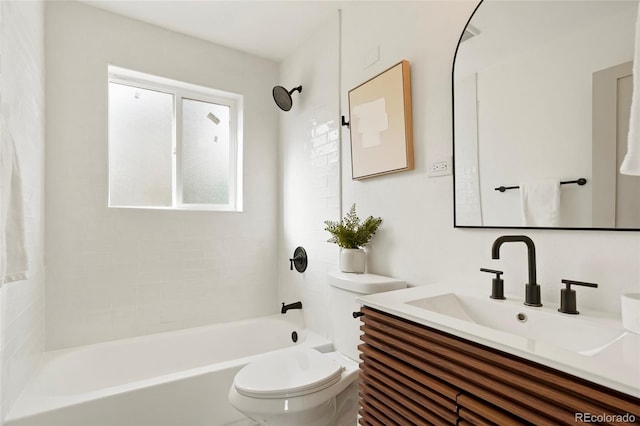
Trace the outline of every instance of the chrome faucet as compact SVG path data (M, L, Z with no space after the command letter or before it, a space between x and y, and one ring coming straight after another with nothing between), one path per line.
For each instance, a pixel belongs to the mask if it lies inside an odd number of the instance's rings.
M508 242L522 242L527 245L528 255L528 277L529 282L525 284L525 305L538 307L542 306L540 287L536 281L536 261L535 246L533 242L529 237L522 235L505 235L497 238L492 245L492 259L499 259L500 248L503 243Z

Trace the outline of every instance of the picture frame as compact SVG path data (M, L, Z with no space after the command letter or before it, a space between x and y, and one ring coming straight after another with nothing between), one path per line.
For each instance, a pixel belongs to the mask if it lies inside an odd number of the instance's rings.
M410 72L409 61L403 60L349 91L348 96L349 101L352 179L359 180L414 169Z

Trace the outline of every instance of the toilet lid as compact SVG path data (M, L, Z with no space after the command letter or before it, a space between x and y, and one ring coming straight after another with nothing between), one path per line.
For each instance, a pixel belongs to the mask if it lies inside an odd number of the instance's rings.
M330 386L339 381L343 368L338 362L310 348L298 348L264 356L244 367L236 376L234 382L236 390L240 393L249 396L261 398L274 398L300 396L320 390Z

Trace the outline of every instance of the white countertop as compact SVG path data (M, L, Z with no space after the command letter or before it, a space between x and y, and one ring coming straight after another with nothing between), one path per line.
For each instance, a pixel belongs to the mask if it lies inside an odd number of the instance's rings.
M636 397L640 397L640 335L624 331L620 319L613 315L580 308L581 315L568 315L557 312L557 306L550 304L540 307L529 307L522 304L522 298L508 296L506 301L490 300L487 293L481 293L477 289L446 284L434 284L375 294L356 298L359 303L438 330L556 369ZM577 330L584 323L618 330L621 336L591 356L566 349L549 342L532 339L505 332L412 305L407 303L420 299L444 295L451 293L461 293L485 298L492 303L517 305L519 312L532 315L535 311L541 311L574 322Z

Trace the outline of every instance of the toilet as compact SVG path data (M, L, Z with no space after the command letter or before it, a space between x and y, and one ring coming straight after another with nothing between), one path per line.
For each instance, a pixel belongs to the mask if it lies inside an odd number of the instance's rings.
M295 347L266 355L246 366L237 373L229 393L229 402L247 417L261 425L276 426L352 426L356 424L358 405L357 377L359 372L357 347L360 342L360 321L353 318L353 312L359 311L360 306L354 299L359 296L404 288L406 283L397 279L371 274L334 273L329 275L330 293L330 312L335 352L323 353L310 348Z

